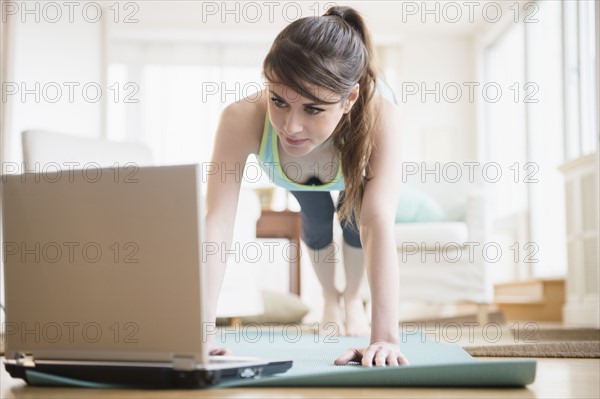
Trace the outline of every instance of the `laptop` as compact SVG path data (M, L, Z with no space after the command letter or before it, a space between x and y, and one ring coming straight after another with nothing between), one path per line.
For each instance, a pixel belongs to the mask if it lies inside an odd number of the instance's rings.
M11 376L33 383L33 375L102 384L151 387L205 387L229 380L262 378L287 371L293 365L291 360L220 356L208 356L207 337L216 333L214 326L203 322L203 207L201 191L201 168L197 165L143 167L128 164L105 168L87 168L58 171L51 168L37 172L2 176L3 257L5 270L6 334L5 367Z

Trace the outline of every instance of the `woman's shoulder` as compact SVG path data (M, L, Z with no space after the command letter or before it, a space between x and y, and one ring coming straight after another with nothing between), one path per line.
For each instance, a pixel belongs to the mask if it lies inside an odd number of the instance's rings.
M221 115L220 122L221 126L226 127L227 131L238 139L248 142L256 143L260 144L264 127L267 108L265 96L265 92L258 92L226 106Z
M261 91L246 97L240 100L230 104L225 108L224 113L228 116L235 116L249 118L258 117L261 113L264 120L266 109L265 91Z

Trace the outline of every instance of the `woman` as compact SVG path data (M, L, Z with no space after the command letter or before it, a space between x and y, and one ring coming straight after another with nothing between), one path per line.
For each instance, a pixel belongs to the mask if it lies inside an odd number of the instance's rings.
M394 222L399 193L398 127L398 111L393 103L379 95L372 43L363 19L350 7L331 7L324 16L303 18L293 22L278 35L264 61L263 68L266 86L257 102L255 96L230 105L222 113L217 131L213 161L227 170L242 170L248 156L255 154L274 182L292 191L300 203L303 226L302 239L312 252L311 259L324 293L325 303L324 321L334 322L344 334L359 335L369 326L358 296L363 269L363 251L372 299L371 339L368 348L350 349L336 360L336 365L358 360L366 367L405 364L409 363L399 350L398 311L398 264L394 233ZM208 178L206 213L207 240L230 246L241 179L231 174L214 175ZM333 204L329 193L333 190L343 190L338 207L344 233L344 261L347 285L343 294L335 289L332 235ZM215 321L217 300L225 269L220 254L207 258L209 301L206 320ZM346 317L343 329L339 312L343 297ZM227 349L213 348L211 354L224 354ZM293 176L285 174L293 167Z

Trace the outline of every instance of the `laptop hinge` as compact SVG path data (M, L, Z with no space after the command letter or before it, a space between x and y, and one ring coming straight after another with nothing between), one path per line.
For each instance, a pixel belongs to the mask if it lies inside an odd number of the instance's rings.
M14 354L14 359L18 365L22 366L31 367L35 366L35 363L33 355L26 355L22 353L18 352Z
M172 362L174 370L180 370L189 371L194 370L196 363L194 357L190 356L174 356Z

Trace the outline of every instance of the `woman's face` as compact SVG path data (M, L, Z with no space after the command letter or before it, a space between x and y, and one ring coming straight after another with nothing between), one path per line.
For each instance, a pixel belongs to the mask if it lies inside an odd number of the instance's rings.
M301 157L310 153L329 139L344 113L348 112L358 96L358 84L348 97L343 99L340 95L326 89L307 86L312 93L321 101L316 102L301 95L282 83L267 83L268 109L271 122L280 140L281 146L286 153L294 157Z

